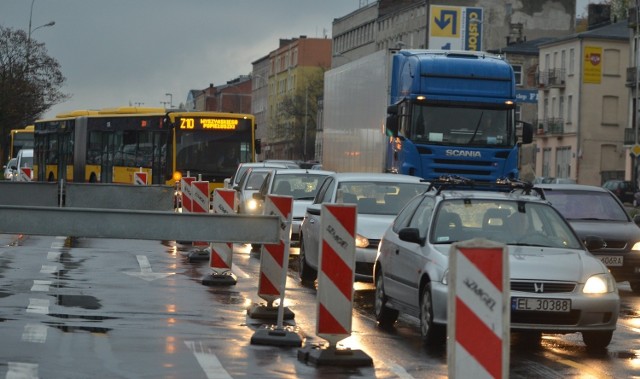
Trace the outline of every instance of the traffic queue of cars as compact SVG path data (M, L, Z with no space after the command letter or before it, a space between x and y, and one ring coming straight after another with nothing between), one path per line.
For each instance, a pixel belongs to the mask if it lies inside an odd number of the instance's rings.
M610 344L621 306L616 282L628 281L634 293L640 293L640 217L631 219L619 198L607 188L572 184L538 183L508 183L509 189L476 188L471 181L464 180L427 183L415 177L395 174L347 173L280 167L248 167L235 186L240 202L239 213L260 214L267 194L288 195L294 198L294 219L292 227L292 245L299 245L298 278L305 284L313 284L317 277L321 258L321 204L332 203L355 204L357 209L356 234L355 280L375 283L375 316L380 326L392 326L402 312L420 320L421 334L426 344L444 343L446 333L449 265L449 253L454 243L479 238L495 241L505 245L509 254L511 330L539 340L542 333L581 333L586 347L600 350Z

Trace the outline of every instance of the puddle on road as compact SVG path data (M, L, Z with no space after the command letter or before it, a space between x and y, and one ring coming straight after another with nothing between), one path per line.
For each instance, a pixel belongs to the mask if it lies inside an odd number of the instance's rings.
M85 309L92 309L90 310L100 309L101 307L100 301L96 298L92 296L80 295L50 295L57 299L57 305L68 307L77 307Z
M106 334L113 329L109 328L96 327L86 326L79 326L65 325L53 323L45 323L50 327L58 329L65 333L82 332L87 332L97 334Z
M221 291L218 289L214 290L210 289L209 293L210 292L213 296L216 301L222 304L231 305L244 304L247 299L238 292L226 291Z

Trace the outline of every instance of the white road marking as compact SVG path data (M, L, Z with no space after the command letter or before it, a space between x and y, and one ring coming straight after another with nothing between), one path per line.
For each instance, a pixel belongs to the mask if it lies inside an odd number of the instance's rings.
M37 280L32 281L34 282L33 286L31 287L31 291L48 292L51 284L53 283L51 281Z
M185 341L186 346L192 351L208 379L232 379L231 375L226 371L217 357L210 349L203 347L201 342Z
M40 324L28 324L25 325L21 339L25 342L40 343L44 343L46 340L48 328L47 326Z
M59 270L57 265L42 265L40 272L40 273L45 274L51 274L55 273Z
M60 259L61 253L59 252L50 251L47 255L47 260L50 261L59 261Z
M5 379L38 379L38 365L36 364L20 362L8 362L8 371Z
M48 314L49 310L50 301L46 299L42 299L32 298L30 299L29 300L29 304L27 308L26 312L29 313Z

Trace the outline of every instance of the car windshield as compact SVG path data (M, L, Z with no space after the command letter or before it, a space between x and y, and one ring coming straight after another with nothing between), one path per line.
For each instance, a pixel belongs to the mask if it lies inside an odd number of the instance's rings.
M272 193L278 195L292 196L294 200L313 200L317 191L319 183L321 183L327 175L314 175L306 173L302 173L300 174L277 174L274 179L272 186Z
M343 182L339 184L338 189L337 202L357 204L357 213L362 214L396 215L412 197L424 192L427 188L427 184L418 182L414 183L400 183L386 182L364 181L355 181L353 182Z
M454 242L476 238L483 238L511 245L552 247L557 248L583 248L580 242L576 237L568 224L551 206L541 203L531 203L519 201L468 199L443 200L434 219L430 241L435 244L449 244Z
M629 221L628 217L625 211L611 194L607 192L589 191L554 190L545 190L545 196L560 213L568 220L599 220L622 221Z

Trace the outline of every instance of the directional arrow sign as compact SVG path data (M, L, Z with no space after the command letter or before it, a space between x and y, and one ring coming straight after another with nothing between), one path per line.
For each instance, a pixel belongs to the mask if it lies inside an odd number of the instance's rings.
M446 30L449 25L451 30L449 34L452 35L456 35L458 30L457 24L457 20L458 12L453 10L442 10L440 13L439 18L437 14L434 19L435 24L442 30Z
M163 278L176 274L174 273L153 273L149 262L146 256L142 255L137 255L136 257L138 261L141 271L139 272L126 272L127 275L135 276L147 281L152 281L156 279Z

